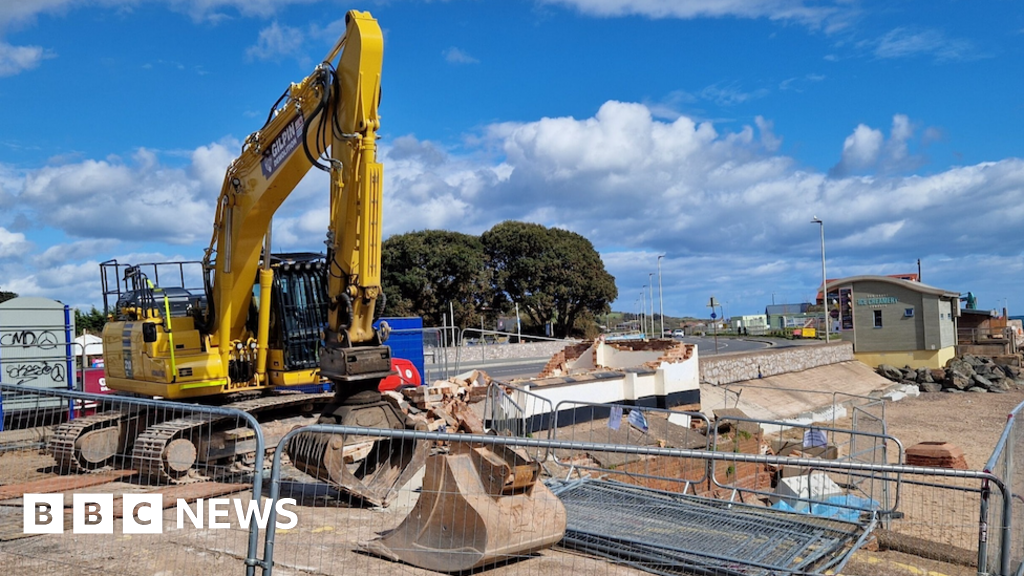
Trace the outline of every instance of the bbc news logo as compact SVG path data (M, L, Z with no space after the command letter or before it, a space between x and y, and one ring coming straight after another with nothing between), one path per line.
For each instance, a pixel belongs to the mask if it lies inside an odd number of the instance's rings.
M271 500L264 500L261 505L251 500L244 506L242 500L236 498L203 500L199 498L193 511L186 499L178 499L176 507L176 527L180 530L190 523L194 528L229 529L232 509L239 526L249 526L251 521L255 521L260 529L266 529L270 516ZM72 519L72 534L113 534L116 511L113 494L73 494ZM164 527L163 498L160 494L124 494L121 499L122 534L161 534ZM23 502L24 534L59 534L65 531L64 494L25 494ZM298 520L296 513L286 507L296 507L296 499L283 497L272 504L278 518L275 525L279 529L295 528Z

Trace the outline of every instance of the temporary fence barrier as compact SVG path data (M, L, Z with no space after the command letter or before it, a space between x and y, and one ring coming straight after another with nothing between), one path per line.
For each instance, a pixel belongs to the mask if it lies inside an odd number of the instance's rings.
M709 446L710 423L704 414L697 412L686 412L645 406L618 404L603 404L578 401L562 401L556 405L552 422L554 439L572 442L611 444L626 446L669 446L707 450ZM707 461L678 458L665 459L645 457L639 458L627 452L605 452L598 454L556 451L554 462L568 469L567 477L578 476L579 470L602 474L617 481L681 493L700 493L708 477Z
M551 438L553 430L552 419L556 413L551 401L544 397L511 384L493 380L488 389L483 411L485 431L506 436ZM547 451L543 450L533 455L543 462L547 457Z
M26 493L112 493L114 498L157 493L164 498L221 496L214 488L247 492L241 507L263 494L263 434L257 418L246 410L0 385L0 391L25 403L31 397L95 404L99 414L144 423L200 423L181 439L196 448L194 473L180 463L191 455L185 444L179 444L157 463L118 441L109 465L94 452L84 453L86 471L72 471L67 457L36 448L0 451L0 560L5 576L49 574L183 574L217 573L422 574L422 569L387 556L429 564L428 570L461 569L481 561L496 574L679 574L697 572L728 574L919 574L923 573L1015 575L1021 571L1020 515L1014 486L1021 482L1013 464L1021 445L1015 410L986 471L927 468L848 457L833 459L732 452L721 425L741 431L748 423L736 419L712 423L692 415L688 433L711 443L688 449L643 437L623 413L629 441L607 436L608 422L596 417L576 428L556 427L552 439L535 430L530 436L480 435L319 425L277 430L264 517L238 524L229 505L230 529L194 528L187 516L182 530L175 527L175 510L164 511L162 535L125 534L119 518L111 535L56 534L26 537L22 532L22 496ZM421 476L396 490L385 508L366 505L291 467L286 449L306 434L331 434L347 446L381 438L391 445L420 443L434 453ZM891 509L830 501L815 503L797 493L783 494L712 481L723 468L743 465L771 471L789 467L819 471L849 493L867 489L847 479L865 476L891 485ZM35 433L52 447L68 429L28 418L22 429L0 432L0 449ZM652 484L649 477L667 478L686 467L673 461L699 462L708 473L709 491L700 495L676 474L675 483ZM645 415L649 436L668 436L674 429L660 424L661 410L626 406ZM251 462L221 459L230 444L252 443ZM161 470L179 475L176 483L154 485L143 478ZM559 499L530 498L539 476ZM573 455L591 455L596 462L618 460L623 465L581 466ZM351 456L350 468L357 472L361 458L380 456L373 447ZM508 451L528 456L550 454L544 461L517 460ZM888 457L899 459L898 442L888 437L877 440L893 444ZM767 506L776 495L796 510ZM413 546L401 539L412 534L430 536ZM638 472L624 469L628 462L646 463ZM71 424L102 422L84 416ZM102 427L85 429L103 438ZM293 497L295 505L274 506ZM840 431L820 430L836 439ZM501 412L519 421L513 409ZM503 469L500 458L516 465ZM569 413L567 404L553 411ZM874 540L882 550L868 550Z
M1024 573L1024 500L1024 475L1019 471L1020 463L1024 463L1024 423L1022 419L1024 403L1016 407L1007 417L1007 423L989 459L985 465L984 470L1005 480L1007 485L1006 490L991 493L990 497L982 501L983 518L990 518L989 524L983 526L984 531L992 535L1002 533L1009 535L1003 546L989 547L988 563L1008 566L1010 573L1019 576ZM1005 510L1006 514L992 513L987 512Z
M258 521L244 515L252 501L259 502L262 491L265 450L264 433L255 416L240 408L207 406L119 396L33 388L22 385L0 384L3 403L20 407L16 426L0 432L0 560L5 576L35 576L39 574L198 574L236 570L252 576L256 565L236 560L258 557ZM55 496L56 506L38 508L36 520L57 533L38 535L24 532L34 507L23 513L34 493ZM96 516L80 516L84 523L77 525L77 500L89 501ZM163 533L132 535L131 518ZM54 421L53 402L71 406L70 414L62 410ZM98 521L104 533L88 534L89 521ZM147 498L152 516L132 504Z
M357 573L418 574L420 569L456 572L477 566L480 561L498 570L495 574L555 573L640 574L636 570L672 575L697 572L729 574L813 574L830 570L843 574L915 573L940 566L946 574L974 572L1009 575L1005 566L989 564L976 502L950 496L963 493L983 500L1007 488L997 476L984 472L772 455L565 440L315 425L291 431L278 445L270 475L270 499L300 495L304 503L295 528L277 531L273 515L268 525L261 566L266 574L302 571L327 574ZM566 531L555 547L535 549L531 538L558 530L558 519L524 504L516 513L498 513L503 492L481 482L469 482L466 470L444 459L482 449L497 453L509 449L599 455L618 454L629 460L682 459L701 461L708 467L741 464L779 468L786 466L813 468L831 476L874 475L893 483L912 482L933 490L887 530L877 527L883 511L866 507L849 514L847 506L833 502L805 511L766 506L756 498L711 498L648 486L608 469L598 471L541 464L551 475L547 482L560 497L566 512ZM348 445L369 437L395 441L428 443L437 454L422 483L413 482L401 489L386 509L369 507L295 474L282 456L288 443L304 434L329 434ZM926 558L861 550L874 539L888 548L923 554ZM942 516L943 500L953 500L959 507L956 518ZM505 478L504 474L480 473L480 478ZM962 531L973 532L973 542L964 542Z

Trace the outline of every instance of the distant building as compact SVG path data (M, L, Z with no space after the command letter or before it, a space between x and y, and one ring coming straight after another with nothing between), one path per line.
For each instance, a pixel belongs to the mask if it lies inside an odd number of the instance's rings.
M752 315L734 316L730 318L730 329L739 332L743 332L754 335L761 335L766 333L768 329L767 315L762 314Z
M887 276L864 275L828 281L827 287L830 297L828 309L842 340L853 342L855 358L871 366L882 364L902 366L939 368L956 355L956 320L959 315L959 293L944 290L913 281Z
M805 326L810 319L812 322L816 315L808 311L812 304L808 303L799 303L797 304L775 304L767 306L765 315L768 330L782 330L794 328L801 328Z
M899 274L887 275L885 277L905 280L915 282L920 282L919 275L916 273L906 273L904 274ZM823 304L822 294L819 289L816 296L816 304L820 306ZM830 288L829 295L830 301L837 297L834 290ZM837 279L828 279L826 283L827 285L831 285Z
M988 356L994 356L1014 354L1018 351L1015 333L1005 314L1001 315L998 310L983 310L967 308L961 310L957 328L957 341L959 354L970 354Z

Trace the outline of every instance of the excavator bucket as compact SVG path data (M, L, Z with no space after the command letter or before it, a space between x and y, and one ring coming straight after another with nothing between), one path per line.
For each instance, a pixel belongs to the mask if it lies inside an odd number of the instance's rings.
M411 512L398 527L361 546L367 552L429 570L454 573L502 562L512 561L532 552L550 547L562 539L566 525L566 511L559 499L539 480L540 465L506 448L466 447L461 453L432 456L427 460L421 496Z
M376 438L337 434L307 433L298 435L289 443L288 454L296 468L344 492L355 496L373 505L386 507L397 494L399 489L411 480L422 467L427 458L428 443L419 441Z

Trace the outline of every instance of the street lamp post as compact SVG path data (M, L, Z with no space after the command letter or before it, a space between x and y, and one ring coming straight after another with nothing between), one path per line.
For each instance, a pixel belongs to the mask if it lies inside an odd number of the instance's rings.
M661 317L661 332L663 338L665 333L664 324L663 292L662 283L661 261L664 255L659 255L657 258L658 267L659 285L659 309Z
M654 331L654 311L653 288L653 273L649 273L649 282L650 300L651 320L650 318L651 332L653 335Z
M647 331L646 308L646 285L643 285L641 291L641 334L643 334Z
M822 300L825 319L825 329L826 343L830 343L830 333L829 329L827 304L828 300L827 288L825 250L824 227L823 221L814 215L811 222L819 225L820 232L821 254L822 286L821 284L822 294Z

